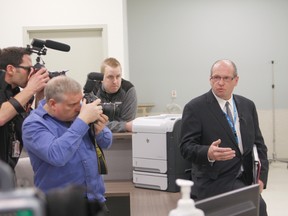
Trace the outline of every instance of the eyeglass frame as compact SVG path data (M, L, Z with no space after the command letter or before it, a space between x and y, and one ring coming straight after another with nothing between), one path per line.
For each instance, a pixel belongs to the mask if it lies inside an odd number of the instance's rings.
M22 66L20 65L16 66L12 65L16 68L21 68L27 71L29 75L31 72L34 72L32 71L36 69L32 66Z
M210 79L211 80L215 82L220 82L222 80L226 83L231 82L235 77L236 79L237 75L232 77L230 76L226 76L222 77L217 75L213 75L215 76L211 76Z

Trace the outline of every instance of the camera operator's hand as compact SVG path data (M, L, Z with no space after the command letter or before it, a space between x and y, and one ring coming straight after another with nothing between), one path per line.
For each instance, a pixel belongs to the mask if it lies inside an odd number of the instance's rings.
M101 114L99 119L94 123L95 133L96 135L100 133L103 130L107 123L109 119L107 115L103 114Z
M44 87L42 90L36 93L35 98L35 108L37 108L40 100L42 100L44 97Z
M29 90L33 92L33 94L34 94L43 90L50 78L49 79L49 74L46 68L42 68L36 71L33 71L29 76L28 80L27 85L25 88L25 90Z
M94 122L99 119L100 119L100 115L103 113L102 106L99 105L101 101L100 99L97 99L91 103L87 104L86 101L86 100L84 97L82 104L79 115L77 116L81 119L86 123L89 124Z
M128 123L127 121L125 127L127 132L132 132L132 129L133 121L129 121Z

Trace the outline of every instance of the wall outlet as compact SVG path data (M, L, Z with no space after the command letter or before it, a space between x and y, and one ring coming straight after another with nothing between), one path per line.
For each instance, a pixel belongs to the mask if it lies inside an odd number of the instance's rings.
M172 98L176 98L177 97L177 93L176 90L172 90L171 92L171 96Z

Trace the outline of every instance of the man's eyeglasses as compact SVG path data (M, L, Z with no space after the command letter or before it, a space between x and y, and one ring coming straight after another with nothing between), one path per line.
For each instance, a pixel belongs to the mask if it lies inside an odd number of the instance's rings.
M34 69L34 67L32 66L23 66L19 65L17 66L13 66L16 68L21 68L27 71L29 75Z
M215 82L217 82L221 81L221 79L225 82L229 82L233 80L235 77L234 75L234 77L226 76L222 77L217 75L213 76L212 76L209 78Z

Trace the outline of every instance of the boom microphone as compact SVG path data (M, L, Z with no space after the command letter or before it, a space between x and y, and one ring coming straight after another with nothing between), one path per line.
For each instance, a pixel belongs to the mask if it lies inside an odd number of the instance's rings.
M50 40L46 40L46 41L38 39L36 39L34 38L31 44L34 47L38 47L36 48L42 49L44 46L48 48L55 49L55 50L67 52L70 51L70 46L66 44Z
M57 50L66 52L70 51L70 46L66 44L50 40L46 40L45 45L48 49L49 48Z
M32 47L36 47L42 49L44 47L45 43L45 41L43 40L33 38L32 42L31 43Z

